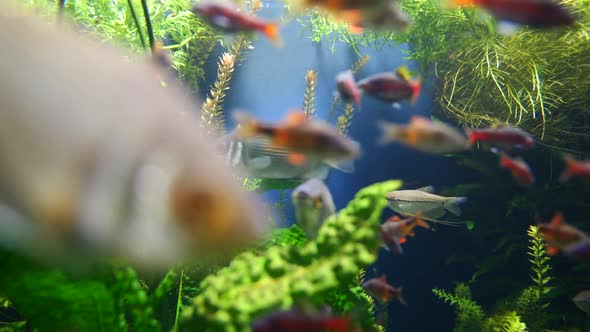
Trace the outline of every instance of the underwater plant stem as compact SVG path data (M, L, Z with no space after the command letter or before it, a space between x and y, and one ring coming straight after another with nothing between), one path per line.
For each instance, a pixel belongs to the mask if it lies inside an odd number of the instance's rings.
M138 19L137 14L133 5L132 0L127 0L128 4L130 10L139 35L142 46L145 50L146 46L145 39L141 30L141 27Z
M152 25L147 4L147 0L142 0L141 2L144 14L144 17L146 22L146 26L148 34L150 48L153 52L154 44L154 37Z
M184 271L185 270L181 269L180 274L179 286L178 293L175 316L174 326L174 330L177 330L178 326L178 323L182 301L183 280L184 278Z

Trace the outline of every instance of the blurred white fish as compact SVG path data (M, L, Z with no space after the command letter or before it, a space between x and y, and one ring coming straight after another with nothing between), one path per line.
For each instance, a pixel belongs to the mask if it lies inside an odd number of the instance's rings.
M306 233L310 239L314 239L317 235L319 229L325 219L334 214L336 210L331 193L325 184L321 180L313 178L295 188L292 193L292 200L295 210L296 222Z
M448 210L457 216L461 215L461 210L459 205L468 199L465 197L445 197L433 194L435 187L429 186L413 190L397 190L388 193L386 198L388 202L388 206L393 210L403 215L407 215L414 216L421 211L423 216L427 218L438 218L444 216Z
M57 28L8 5L4 0L0 5L0 42L3 52L0 62L0 200L3 205L0 220L0 243L42 258L63 259L75 256L120 256L144 268L166 268L182 259L204 257L234 249L263 236L266 218L257 215L258 207L232 178L231 172L200 132L197 117L190 113L200 108L175 84L163 89L157 79L158 68L148 59L136 64L124 60L125 54L89 41L64 27Z
M572 300L579 309L583 311L587 314L590 315L590 290L586 290L577 294Z

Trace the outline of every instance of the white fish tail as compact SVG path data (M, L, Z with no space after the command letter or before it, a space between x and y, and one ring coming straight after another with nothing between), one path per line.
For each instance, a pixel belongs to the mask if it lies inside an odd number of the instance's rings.
M451 197L445 202L444 206L447 210L454 214L458 216L460 216L462 213L461 209L459 205L467 201L467 197Z
M400 135L400 131L402 130L402 127L393 123L385 121L379 121L378 126L381 131L381 135L378 140L378 144L383 145L390 143L397 140Z

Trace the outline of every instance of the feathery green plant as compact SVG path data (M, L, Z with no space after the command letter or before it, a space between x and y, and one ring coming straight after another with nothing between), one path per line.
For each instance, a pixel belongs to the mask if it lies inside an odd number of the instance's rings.
M315 112L315 86L317 82L317 72L312 70L308 70L306 74L306 87L304 93L304 98L303 109L305 114L308 119L313 119Z
M352 123L352 119L354 111L354 107L353 104L347 103L345 106L344 114L338 117L337 123L337 127L340 132L345 135L348 133L348 129L351 123Z
M538 226L531 225L528 230L527 233L529 237L529 250L528 254L531 258L529 260L533 274L530 278L533 280L537 299L539 300L549 292L552 288L549 284L551 280L551 276L547 273L552 269L549 265L549 258L547 254L544 241L542 237L538 232Z
M524 332L528 331L526 324L520 321L520 317L517 313L513 311L503 313L487 318L482 331L491 332Z
M453 293L448 292L440 289L433 289L433 293L438 297L456 308L457 317L454 332L483 331L482 330L485 315L482 308L472 299L471 292L468 286L463 283L458 283Z
M463 125L477 127L503 123L520 126L548 144L563 148L571 148L590 153L586 143L590 136L585 129L590 100L590 96L584 87L590 84L587 64L590 60L590 0L561 0L562 4L573 11L579 20L572 28L537 30L523 28L513 34L506 36L499 35L495 29L495 23L491 18L481 19L480 12L472 8L449 10L441 8L438 0L408 0L401 4L402 9L413 18L414 23L407 33L395 36L396 41L409 44L409 58L418 62L423 73L433 70L441 85L435 95L441 109L436 109Z
M329 218L323 224L315 241L310 241L301 247L295 246L271 247L261 255L247 252L236 257L229 266L204 279L199 287L204 291L196 297L193 308L183 313L183 322L179 330L187 330L198 325L203 331L248 331L251 320L278 309L286 309L303 300L318 304L323 303L325 296L335 289L348 282L359 272L360 268L374 262L379 244L377 235L381 214L386 205L385 194L400 187L401 181L388 181L370 186L361 190L349 204L336 215Z

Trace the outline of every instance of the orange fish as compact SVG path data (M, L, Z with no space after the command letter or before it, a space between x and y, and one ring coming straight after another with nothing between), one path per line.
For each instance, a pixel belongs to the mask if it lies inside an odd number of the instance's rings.
M590 237L579 229L565 222L562 212L556 212L550 223L544 224L540 224L538 227L539 232L541 233L546 243L548 254L552 256L557 254L561 250L565 250L571 246L581 242L582 241L588 241Z
M364 93L378 99L391 103L400 102L406 100L411 100L412 103L415 103L420 94L421 88L421 79L418 77L412 79L406 67L402 66L395 72L385 72L376 74L368 77L358 82L358 88Z
M386 275L384 274L380 277L371 279L363 283L362 288L368 293L383 303L388 303L393 299L398 300L401 304L406 305L406 303L402 296L403 287L396 288L387 283Z
M564 160L566 164L566 168L558 180L563 183L569 181L570 178L575 177L579 177L585 180L590 181L590 161L585 160L583 161L574 159L571 155L565 155Z
M401 245L407 241L406 236L414 236L415 234L413 229L417 226L427 229L431 228L421 217L423 212L418 212L415 216L404 219L400 219L398 216L394 216L381 225L380 232L381 239L387 249L397 254L402 254L403 252Z
M360 153L359 144L351 140L342 134L334 127L325 122L307 119L303 111L293 111L288 114L283 124L276 124L261 123L242 112L235 113L234 117L241 126L235 131L239 139L246 139L261 136L270 137L272 145L289 150L288 159L291 164L298 165L304 164L308 159L324 161L328 164L333 165L339 162L348 161L358 158Z
M312 331L322 332L326 331L339 332L352 331L353 321L349 317L343 316L335 316L331 314L324 314L320 313L312 314L306 313L299 310L290 310L286 311L282 311L271 314L256 321L252 325L252 332L291 332Z
M257 31L267 36L274 44L281 44L278 24L274 22L266 22L252 15L246 14L242 12L236 7L226 4L202 1L192 8L193 13L194 13L216 28L228 33L245 32Z
M530 186L534 184L535 178L530 168L526 162L521 158L511 158L503 154L500 159L500 166L507 169L511 172L512 176L520 185L525 186Z

